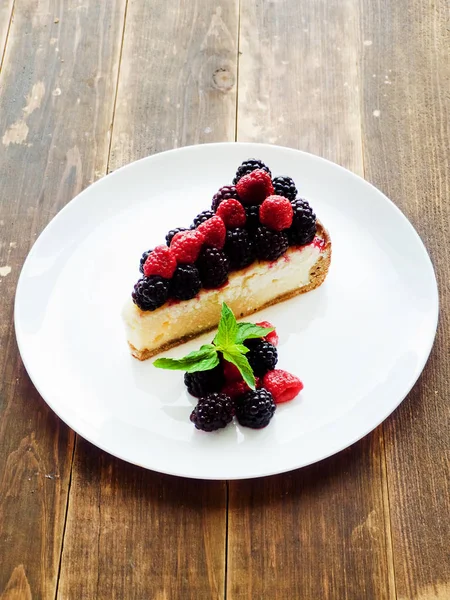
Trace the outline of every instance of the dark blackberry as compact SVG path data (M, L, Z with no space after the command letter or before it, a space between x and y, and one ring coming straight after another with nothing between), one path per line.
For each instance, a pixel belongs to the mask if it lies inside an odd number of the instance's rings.
M256 159L247 159L238 167L235 178L233 180L233 186L244 176L250 173L255 170L260 169L265 170L271 177L271 172L269 168L260 160Z
M196 228L201 224L209 219L214 216L214 212L208 210L204 211L203 211L196 216L193 221L193 224L191 225L191 229L195 229Z
M134 287L132 294L133 301L142 311L153 311L165 303L168 298L170 281L157 275L153 275L148 277L144 277L138 280Z
M259 215L259 211L260 205L251 205L249 206L245 206L246 218L246 228L250 231L254 231L260 224Z
M261 224L256 230L253 237L255 246L256 255L258 259L271 261L275 260L285 253L289 244L287 235L284 231L279 232L271 230Z
M144 272L143 268L146 261L148 257L152 251L152 249L148 250L143 253L141 258L140 261L139 271L143 274L144 274Z
M215 248L210 248L206 247L202 249L196 264L198 268L202 285L205 288L216 288L224 284L228 280L229 262L228 258L224 252Z
M303 199L297 199L292 202L293 212L294 212L292 225L287 231L289 242L292 245L304 245L310 243L314 238L316 231L316 216L307 201Z
M283 196L292 201L295 200L298 192L295 184L291 177L275 177L272 182L274 187L275 195Z
M165 237L167 245L170 246L170 244L174 236L178 233L187 230L187 228L181 227L170 230Z
M220 364L214 368L206 371L201 371L190 373L184 373L184 382L189 393L193 396L199 398L213 392L219 392L225 381L222 365Z
M218 207L222 201L229 199L239 199L239 197L236 188L233 186L224 186L218 190L218 191L213 197L212 201L211 208L215 213Z
M210 432L223 428L232 421L235 410L234 405L230 397L225 394L215 393L211 393L204 397L200 398L198 403L191 414L190 419L194 424L197 429Z
M259 429L267 426L272 418L276 409L276 405L271 394L268 390L263 388L248 392L237 400L235 409L237 420L241 425L255 429Z
M179 300L189 300L197 295L201 287L201 282L198 270L196 266L192 264L181 264L178 265L170 282L170 296Z
M278 356L277 349L271 343L261 339L255 340L247 340L244 344L250 349L246 356L255 376L262 377L269 371L273 370L277 364Z
M224 251L229 259L230 265L230 269L240 269L245 267L252 263L255 258L254 245L246 229L236 228L227 231Z

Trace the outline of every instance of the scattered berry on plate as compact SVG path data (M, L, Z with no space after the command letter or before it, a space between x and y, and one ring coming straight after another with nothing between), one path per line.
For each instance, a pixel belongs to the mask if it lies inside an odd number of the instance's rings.
M172 278L174 272L177 266L177 262L171 250L165 245L155 246L153 251L148 256L144 264L143 270L146 277L153 275L158 275L164 278L168 279Z
M140 259L139 271L143 274L144 274L144 272L143 268L146 261L149 255L152 251L152 249L149 249L143 253Z
M247 231L241 228L236 228L227 231L226 243L224 249L230 261L230 269L241 269L251 264L255 258L254 245Z
M269 196L275 194L270 175L264 170L258 169L242 177L236 184L236 189L243 204L248 205L253 205L260 204Z
M238 368L233 364L227 361L223 360L223 371L225 379L227 383L239 381L242 381L242 376Z
M184 231L188 231L188 229L183 227L179 227L171 230L167 233L165 238L167 244L169 247L173 238L176 234Z
M276 195L282 196L292 201L296 199L298 191L294 182L292 178L288 177L282 177L280 176L273 179L273 185Z
M205 371L201 371L190 373L186 372L184 375L184 382L189 393L193 396L199 398L213 392L219 392L224 384L224 377L221 365L217 365L215 368Z
M197 429L210 432L223 428L232 421L235 410L234 405L230 397L225 394L217 393L212 393L201 398L191 414L190 419L194 424Z
M214 212L213 212L209 210L205 210L200 213L194 218L193 223L191 227L191 229L197 228L200 225L209 219L214 216Z
M276 404L277 404L289 401L296 397L304 387L300 379L288 372L280 369L275 369L266 373L263 378L263 387L271 393Z
M204 241L204 236L202 232L198 230L189 230L177 233L172 239L170 244L170 248L175 256L177 263L189 264L194 263L197 259Z
M163 305L168 298L170 281L158 275L148 277L144 277L138 280L134 287L132 294L133 301L142 311L152 311Z
M170 282L170 288L169 292L171 297L180 300L188 300L196 296L200 290L201 286L201 282L199 272L196 266L192 264L179 264L176 269Z
M246 228L250 231L254 231L260 224L259 214L259 210L260 206L258 205L249 205L245 207L246 219Z
M222 219L227 229L230 229L244 226L246 222L246 213L242 204L237 199L228 199L221 202L215 214Z
M279 340L278 335L275 329L271 332L262 338L263 339L269 342L274 346L276 347L278 344ZM272 328L275 326L270 323L271 322L265 321L260 322L256 323L256 325L267 328Z
M248 392L236 400L236 416L239 423L244 426L256 429L259 429L267 426L272 418L276 409L276 405L270 392L263 388Z
M293 219L292 224L288 232L289 243L292 245L304 245L313 241L316 231L316 217L312 209L307 201L302 199L298 199L292 202L293 212Z
M215 213L218 207L222 201L227 200L232 198L239 200L238 194L235 185L231 186L224 186L218 190L218 192L214 195L212 201L211 208Z
M292 225L293 217L293 208L291 203L288 199L278 195L272 195L265 199L261 205L259 212L260 222L271 230L280 231L287 229Z
M251 158L245 161L238 167L235 178L233 180L233 186L244 176L256 170L261 169L267 172L271 176L270 169L260 160Z
M255 230L253 237L255 245L255 250L257 258L264 260L274 261L286 252L289 244L288 238L286 233L282 231L281 232L273 231L262 225Z
M224 284L228 280L229 262L228 258L224 252L216 248L212 248L204 247L201 252L196 264L198 268L201 282L204 288L217 288Z
M250 349L246 356L255 376L263 377L268 371L275 369L278 359L278 353L276 348L269 342L262 339L249 339L243 343Z
M214 216L199 225L198 229L204 236L204 245L208 247L222 249L225 243L226 235L226 228L222 219L218 216Z

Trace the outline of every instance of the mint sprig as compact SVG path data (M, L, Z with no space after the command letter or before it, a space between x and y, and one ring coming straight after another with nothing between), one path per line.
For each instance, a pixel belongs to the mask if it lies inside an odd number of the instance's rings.
M235 316L229 307L223 302L221 316L217 333L212 344L203 345L198 351L192 352L180 359L166 358L160 358L154 361L154 367L172 370L182 370L190 373L212 369L219 364L219 353L222 353L224 359L237 367L246 383L251 389L255 389L255 378L250 365L245 355L248 351L247 347L243 345L244 340L264 337L275 329L257 326L251 323L237 323Z

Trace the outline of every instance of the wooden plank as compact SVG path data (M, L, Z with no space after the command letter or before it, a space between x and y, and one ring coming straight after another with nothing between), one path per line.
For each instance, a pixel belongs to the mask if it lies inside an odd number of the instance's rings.
M364 40L363 80L364 104L363 118L366 177L385 192L405 213L417 229L430 253L435 268L440 289L440 323L434 350L419 382L391 419L384 423L397 595L399 599L438 600L450 597L450 498L448 382L450 378L450 254L448 242L450 238L450 171L449 98L450 80L448 4L445 0L432 1L382 0L377 6L369 0L365 0L362 24Z
M0 593L1 599L24 598L54 599L55 595L74 443L74 435L43 402L27 376L18 355L13 326L13 301L17 279L24 259L37 235L57 211L100 173L105 172L124 11L124 0L112 0L106 4L85 0L82 6L71 0L60 0L56 13L45 3L22 0L16 4L0 80L0 289Z
M230 483L228 551L228 596L229 600L265 598L291 600L295 598L333 600L361 598L377 600L395 598L391 568L387 555L388 547L384 509L381 429L336 456L311 467L285 475L260 480ZM239 77L238 140L281 144L317 153L359 173L363 173L360 119L359 79L357 60L360 47L358 1L325 0L298 2L283 0L274 3L243 0L241 4L241 23Z
M97 451L81 439L77 446L62 563L59 597L184 599L209 600L223 598L224 584L226 520L226 488L224 483L194 481L164 476L133 467ZM237 40L237 2L228 2L220 8L205 0L172 4L142 0L129 3L128 8L111 149L111 170L148 154L184 144L233 139L235 127Z
M0 71L1 73L1 68L9 29L13 12L14 0L0 0Z

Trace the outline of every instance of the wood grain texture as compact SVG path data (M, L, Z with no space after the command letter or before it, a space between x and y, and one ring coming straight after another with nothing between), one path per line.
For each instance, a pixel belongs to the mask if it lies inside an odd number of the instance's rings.
M98 451L81 439L77 446L62 563L59 598L136 598L214 600L223 599L225 579L226 488L223 482L203 482L167 477L133 467ZM123 164L154 152L185 144L233 139L235 128L237 41L238 6L234 1L218 7L206 1L172 3L139 1L129 1L112 139L110 169L116 169Z
M228 598L232 600L264 598L290 600L294 598L339 600L360 598L377 600L395 598L389 561L384 509L381 430L379 429L359 443L336 456L311 467L285 475L256 481L230 482L228 552ZM363 173L360 103L360 86L357 57L362 51L359 28L358 2L352 1L252 2L243 0L241 6L238 125L238 140L277 143L317 153L359 173Z
M36 237L54 214L98 174L105 171L124 10L123 0L105 3L66 1L51 3L22 0L16 4L0 79L0 280L0 593L2 599L28 598L51 599L55 596L74 440L73 434L44 403L27 377L17 352L13 324L13 302L16 284L23 261Z
M450 114L450 77L448 4L445 0L431 1L381 0L377 5L367 0L363 4L362 30L365 43L362 65L364 103L363 122L366 177L386 193L405 213L417 229L431 255L440 288L440 320L436 342L429 361L418 383L400 407L384 425L397 593L399 600L438 600L450 598L450 474L448 382L450 378L450 251L448 241L450 237Z

